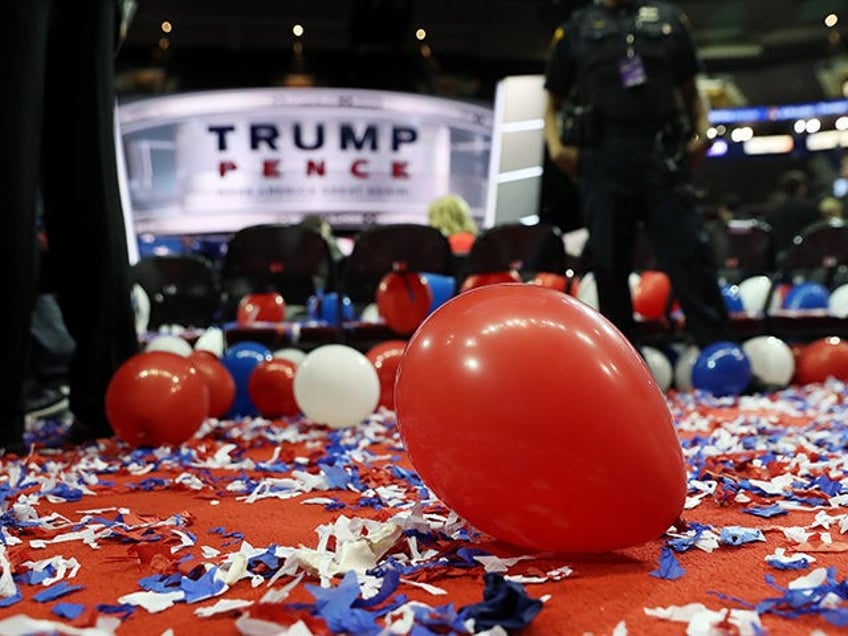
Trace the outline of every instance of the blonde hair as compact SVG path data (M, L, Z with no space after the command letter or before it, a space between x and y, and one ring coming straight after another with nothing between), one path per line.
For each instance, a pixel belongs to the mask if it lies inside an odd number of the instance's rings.
M468 232L475 236L478 232L477 226L472 216L470 207L464 198L459 195L451 193L433 200L428 209L428 221L430 225L438 229L447 236L463 232Z
M844 210L842 202L835 197L824 197L819 204L819 210L824 219L842 218Z

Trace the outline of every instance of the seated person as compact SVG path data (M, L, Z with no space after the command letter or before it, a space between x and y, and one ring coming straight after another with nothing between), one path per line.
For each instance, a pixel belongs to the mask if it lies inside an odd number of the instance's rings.
M428 219L429 225L438 229L447 237L454 254L467 254L478 233L478 228L472 216L470 207L463 197L452 193L438 198L431 202L428 209Z

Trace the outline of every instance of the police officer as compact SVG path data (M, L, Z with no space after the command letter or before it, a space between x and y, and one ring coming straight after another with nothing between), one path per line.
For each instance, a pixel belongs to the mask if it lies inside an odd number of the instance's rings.
M556 32L547 64L545 86L548 95L545 119L545 139L550 157L562 170L578 179L583 201L584 222L589 231L600 311L634 342L635 326L628 277L632 270L638 226L645 227L659 265L668 275L685 316L688 330L700 348L717 341L731 340L728 317L707 237L686 181L686 171L703 159L707 150L707 110L694 81L701 70L685 15L671 3L654 0L597 0L591 5L577 11Z

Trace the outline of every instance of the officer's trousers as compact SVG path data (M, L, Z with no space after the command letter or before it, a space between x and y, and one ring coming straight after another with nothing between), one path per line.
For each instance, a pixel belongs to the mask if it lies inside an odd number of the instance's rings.
M726 306L718 283L716 267L706 231L694 203L679 186L680 178L666 166L658 152L654 137L610 138L597 145L582 150L578 161L585 224L589 231L592 251L592 270L596 280L600 311L608 318L635 344L635 324L628 278L633 269L637 234L640 223L645 228L659 266L669 276L674 294L685 314L687 330L700 348L714 342L732 340Z

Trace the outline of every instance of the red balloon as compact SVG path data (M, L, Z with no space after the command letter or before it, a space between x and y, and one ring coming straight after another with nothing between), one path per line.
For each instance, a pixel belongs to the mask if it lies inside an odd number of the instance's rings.
M256 293L246 295L240 300L237 311L237 323L241 325L247 325L258 322L281 322L285 321L286 307L282 294L274 292Z
M431 315L409 341L398 371L395 395L398 426L411 461L424 483L447 505L474 526L500 540L542 551L607 551L659 538L681 513L688 487L681 449L666 399L640 354L610 322L583 302L552 290L524 284L489 286L456 296Z
M432 303L432 291L425 278L418 273L410 272L389 272L381 279L376 294L376 302L379 314L393 331L401 335L411 334L421 323L428 314Z
M134 447L182 444L192 437L209 414L209 390L205 378L192 364L188 358L170 352L150 351L137 354L124 362L116 371L107 387L106 400L106 415L117 436Z
M395 410L394 390L397 370L406 346L406 341L400 340L389 340L376 345L366 352L366 356L372 363L377 371L380 384L380 396L378 405L391 410Z
M297 364L290 360L282 358L275 358L260 363L251 373L248 380L248 391L252 402L262 416L270 418L285 416L295 416L299 414L300 410L295 400L293 385L294 378L297 368Z
M520 274L513 269L508 271L483 273L471 274L464 279L459 291L460 293L481 287L501 283L507 283L522 282Z
M188 358L191 364L201 373L207 384L209 391L209 417L221 418L229 411L235 399L236 391L235 381L230 372L212 352L196 350Z
M820 383L832 377L842 381L848 381L848 342L837 337L829 337L814 341L802 349L797 359L795 377L795 381L800 384Z
M665 315L671 291L671 285L670 280L664 272L656 271L645 271L641 275L633 295L633 308L636 313L647 319L658 319Z
M569 280L563 275L547 272L538 272L530 282L533 284L565 292Z

